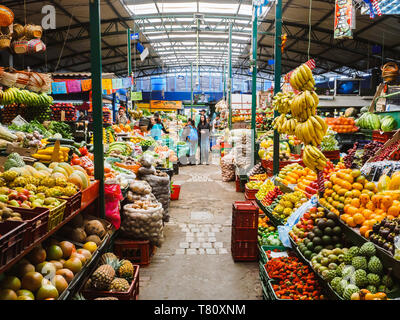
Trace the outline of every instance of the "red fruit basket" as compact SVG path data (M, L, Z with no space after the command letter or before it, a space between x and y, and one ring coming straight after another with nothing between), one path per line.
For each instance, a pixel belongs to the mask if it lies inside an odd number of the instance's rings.
M245 187L245 196L246 200L254 200L256 199L255 196L258 191L258 189L248 189L246 185Z
M181 187L180 185L172 185L172 192L170 198L172 200L178 200L179 198Z
M27 223L19 221L5 221L0 224L0 267L4 266L10 261L17 256L24 250L27 245L27 231L26 227Z
M149 240L142 241L138 241L120 238L115 240L114 245L114 251L117 256L121 259L125 259L129 260L133 263L138 265L145 266L150 264L150 259L155 249L154 245L150 244Z

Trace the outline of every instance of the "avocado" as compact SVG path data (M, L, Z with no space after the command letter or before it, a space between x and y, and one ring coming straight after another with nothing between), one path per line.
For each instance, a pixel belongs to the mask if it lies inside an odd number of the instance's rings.
M318 253L324 248L320 245L316 246L315 245L314 252Z
M324 220L321 219L319 220L317 225L319 229L323 230L326 226L326 224Z
M342 231L340 226L336 226L331 230L333 230L333 234L337 235L341 235Z
M310 232L307 237L308 237L308 239L312 240L315 236L316 235L312 232Z
M333 235L332 238L332 243L336 243L335 244L340 242L340 237L336 236L338 235Z
M334 249L334 246L330 244L325 247L325 248L330 250Z
M313 241L312 242L314 246L317 246L322 244L322 239L319 237L314 237Z
M311 259L312 252L309 250L308 250L303 253L305 254L303 254L306 259L309 260Z
M324 234L326 235L330 235L329 236L333 234L333 232L332 228L328 226L328 228L327 226L324 230Z
M313 242L311 242L307 244L307 248L308 250L313 251L314 247Z
M331 237L327 235L324 235L322 238L322 242L325 244L330 244L331 242Z
M336 225L335 221L331 219L328 219L326 222L326 227L329 227L334 228Z
M324 236L323 235L323 233L318 227L314 227L313 232L315 235L315 236L320 237Z
M329 219L336 220L337 218L336 214L332 213L334 212L330 212L325 216Z
M307 245L311 240L307 238L305 238L302 243L305 245Z

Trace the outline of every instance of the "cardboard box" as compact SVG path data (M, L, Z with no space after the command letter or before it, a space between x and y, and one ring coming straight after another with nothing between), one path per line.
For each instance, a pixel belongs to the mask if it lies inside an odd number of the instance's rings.
M38 149L30 147L31 148L26 148L20 147L17 143L14 143L7 145L6 153L10 154L14 152L15 152L21 155L22 156L30 156L36 153Z

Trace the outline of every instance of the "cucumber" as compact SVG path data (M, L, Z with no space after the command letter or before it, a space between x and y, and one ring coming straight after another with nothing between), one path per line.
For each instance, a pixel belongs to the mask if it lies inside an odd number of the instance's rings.
M50 138L46 140L49 142L54 142L54 143L58 140L60 141L60 145L61 144L73 145L75 142L74 140L68 139L62 139Z

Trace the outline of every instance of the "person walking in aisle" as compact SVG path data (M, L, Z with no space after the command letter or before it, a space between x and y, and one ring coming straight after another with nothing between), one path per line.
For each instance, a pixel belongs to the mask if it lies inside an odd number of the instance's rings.
M189 146L189 159L188 164L191 165L195 165L196 163L196 153L197 149L198 135L197 131L193 125L193 120L189 119L187 124L184 128L183 130L182 137L183 140L188 142Z
M206 111L203 108L195 117L195 124L194 124L197 129L199 122L200 124L200 120L201 116L205 116Z
M150 134L156 141L161 139L162 129L162 125L158 123L157 122L155 118L151 118L151 125Z
M203 161L205 161L205 164L208 165L209 159L209 153L210 143L209 139L210 135L210 125L207 121L205 115L200 116L200 121L198 126L197 129L199 137L200 155L200 164L203 164Z

